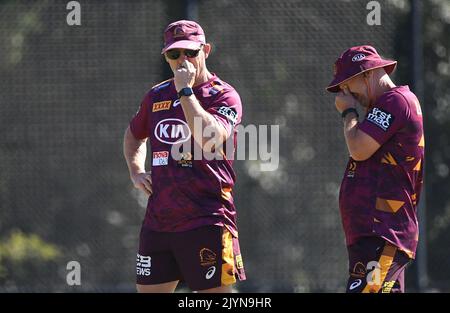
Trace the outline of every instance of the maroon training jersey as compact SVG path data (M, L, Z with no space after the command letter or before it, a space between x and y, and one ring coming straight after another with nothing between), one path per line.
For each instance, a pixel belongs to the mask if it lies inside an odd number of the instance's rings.
M408 86L398 86L383 94L368 111L363 122L358 125L359 129L374 138L381 146L370 158L364 161L356 161L350 158L341 186L339 202L344 231L346 236L347 245L351 245L359 238L365 236L380 236L398 247L414 259L418 240L417 206L423 182L424 150L424 138L421 108L418 100L414 94L410 91Z
M144 224L153 231L170 232L186 231L205 225L213 225L226 226L234 236L237 236L236 219L236 213L233 201L232 190L236 179L232 166L232 161L224 156L223 160L208 160L204 158L196 160L195 151L202 150L194 142L185 118L182 106L178 98L172 78L155 86L147 93L142 102L139 110L130 123L130 130L137 139L149 138L152 162L152 180L153 194L149 197ZM236 149L236 131L235 126L240 123L242 115L242 107L240 97L233 87L214 75L211 79L200 85L193 88L196 97L204 109L215 117L217 121L227 129L228 133L234 135L233 149ZM189 142L191 146L191 151L182 151L182 160L177 160L172 157L171 149L173 145L180 145L185 142Z

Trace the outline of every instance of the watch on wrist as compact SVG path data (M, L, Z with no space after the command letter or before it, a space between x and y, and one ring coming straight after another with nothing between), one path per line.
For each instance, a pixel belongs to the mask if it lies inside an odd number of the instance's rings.
M344 120L347 114L352 112L355 113L356 117L359 118L359 115L356 109L354 108L348 108L342 112L341 115L341 116Z
M192 88L188 87L184 87L186 88L182 88L178 93L178 97L181 98L183 96L189 96L193 94L194 93Z

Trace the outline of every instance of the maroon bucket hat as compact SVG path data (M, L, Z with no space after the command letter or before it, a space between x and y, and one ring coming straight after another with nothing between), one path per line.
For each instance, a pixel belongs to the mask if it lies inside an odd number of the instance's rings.
M179 20L168 25L164 32L164 47L162 50L161 54L164 54L167 50L179 48L186 49L196 50L200 48L202 44L206 43L204 31L199 24L193 21L183 20Z
M397 61L389 60L385 60L381 58L374 47L367 45L357 46L348 49L338 58L334 64L334 78L330 83L326 89L330 92L339 92L340 90L339 84L340 84L362 73L377 68L385 68L386 73L389 74L396 68Z

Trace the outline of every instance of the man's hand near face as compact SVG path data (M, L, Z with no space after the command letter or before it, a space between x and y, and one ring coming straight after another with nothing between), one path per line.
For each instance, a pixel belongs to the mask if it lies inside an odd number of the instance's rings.
M355 108L356 110L356 106L358 103L357 99L351 94L347 87L343 87L343 91L341 91L336 95L335 100L336 109L341 113L345 110L349 108Z
M174 80L176 91L178 92L182 89L187 87L192 88L195 82L196 70L193 64L187 60L184 60L176 70L174 73Z

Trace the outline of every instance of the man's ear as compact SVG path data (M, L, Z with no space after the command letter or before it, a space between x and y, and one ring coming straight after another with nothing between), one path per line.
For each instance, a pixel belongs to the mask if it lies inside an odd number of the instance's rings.
M169 61L165 53L163 55L166 62L169 63Z
M351 94L347 85L346 84L342 86L341 90L344 95L351 95Z
M203 45L203 50L205 55L205 59L207 59L212 50L212 48L211 44L207 43L208 44Z
M372 76L371 73L373 71L366 71L368 72L364 72L362 76L363 76L364 81L366 85L369 84L371 76Z

